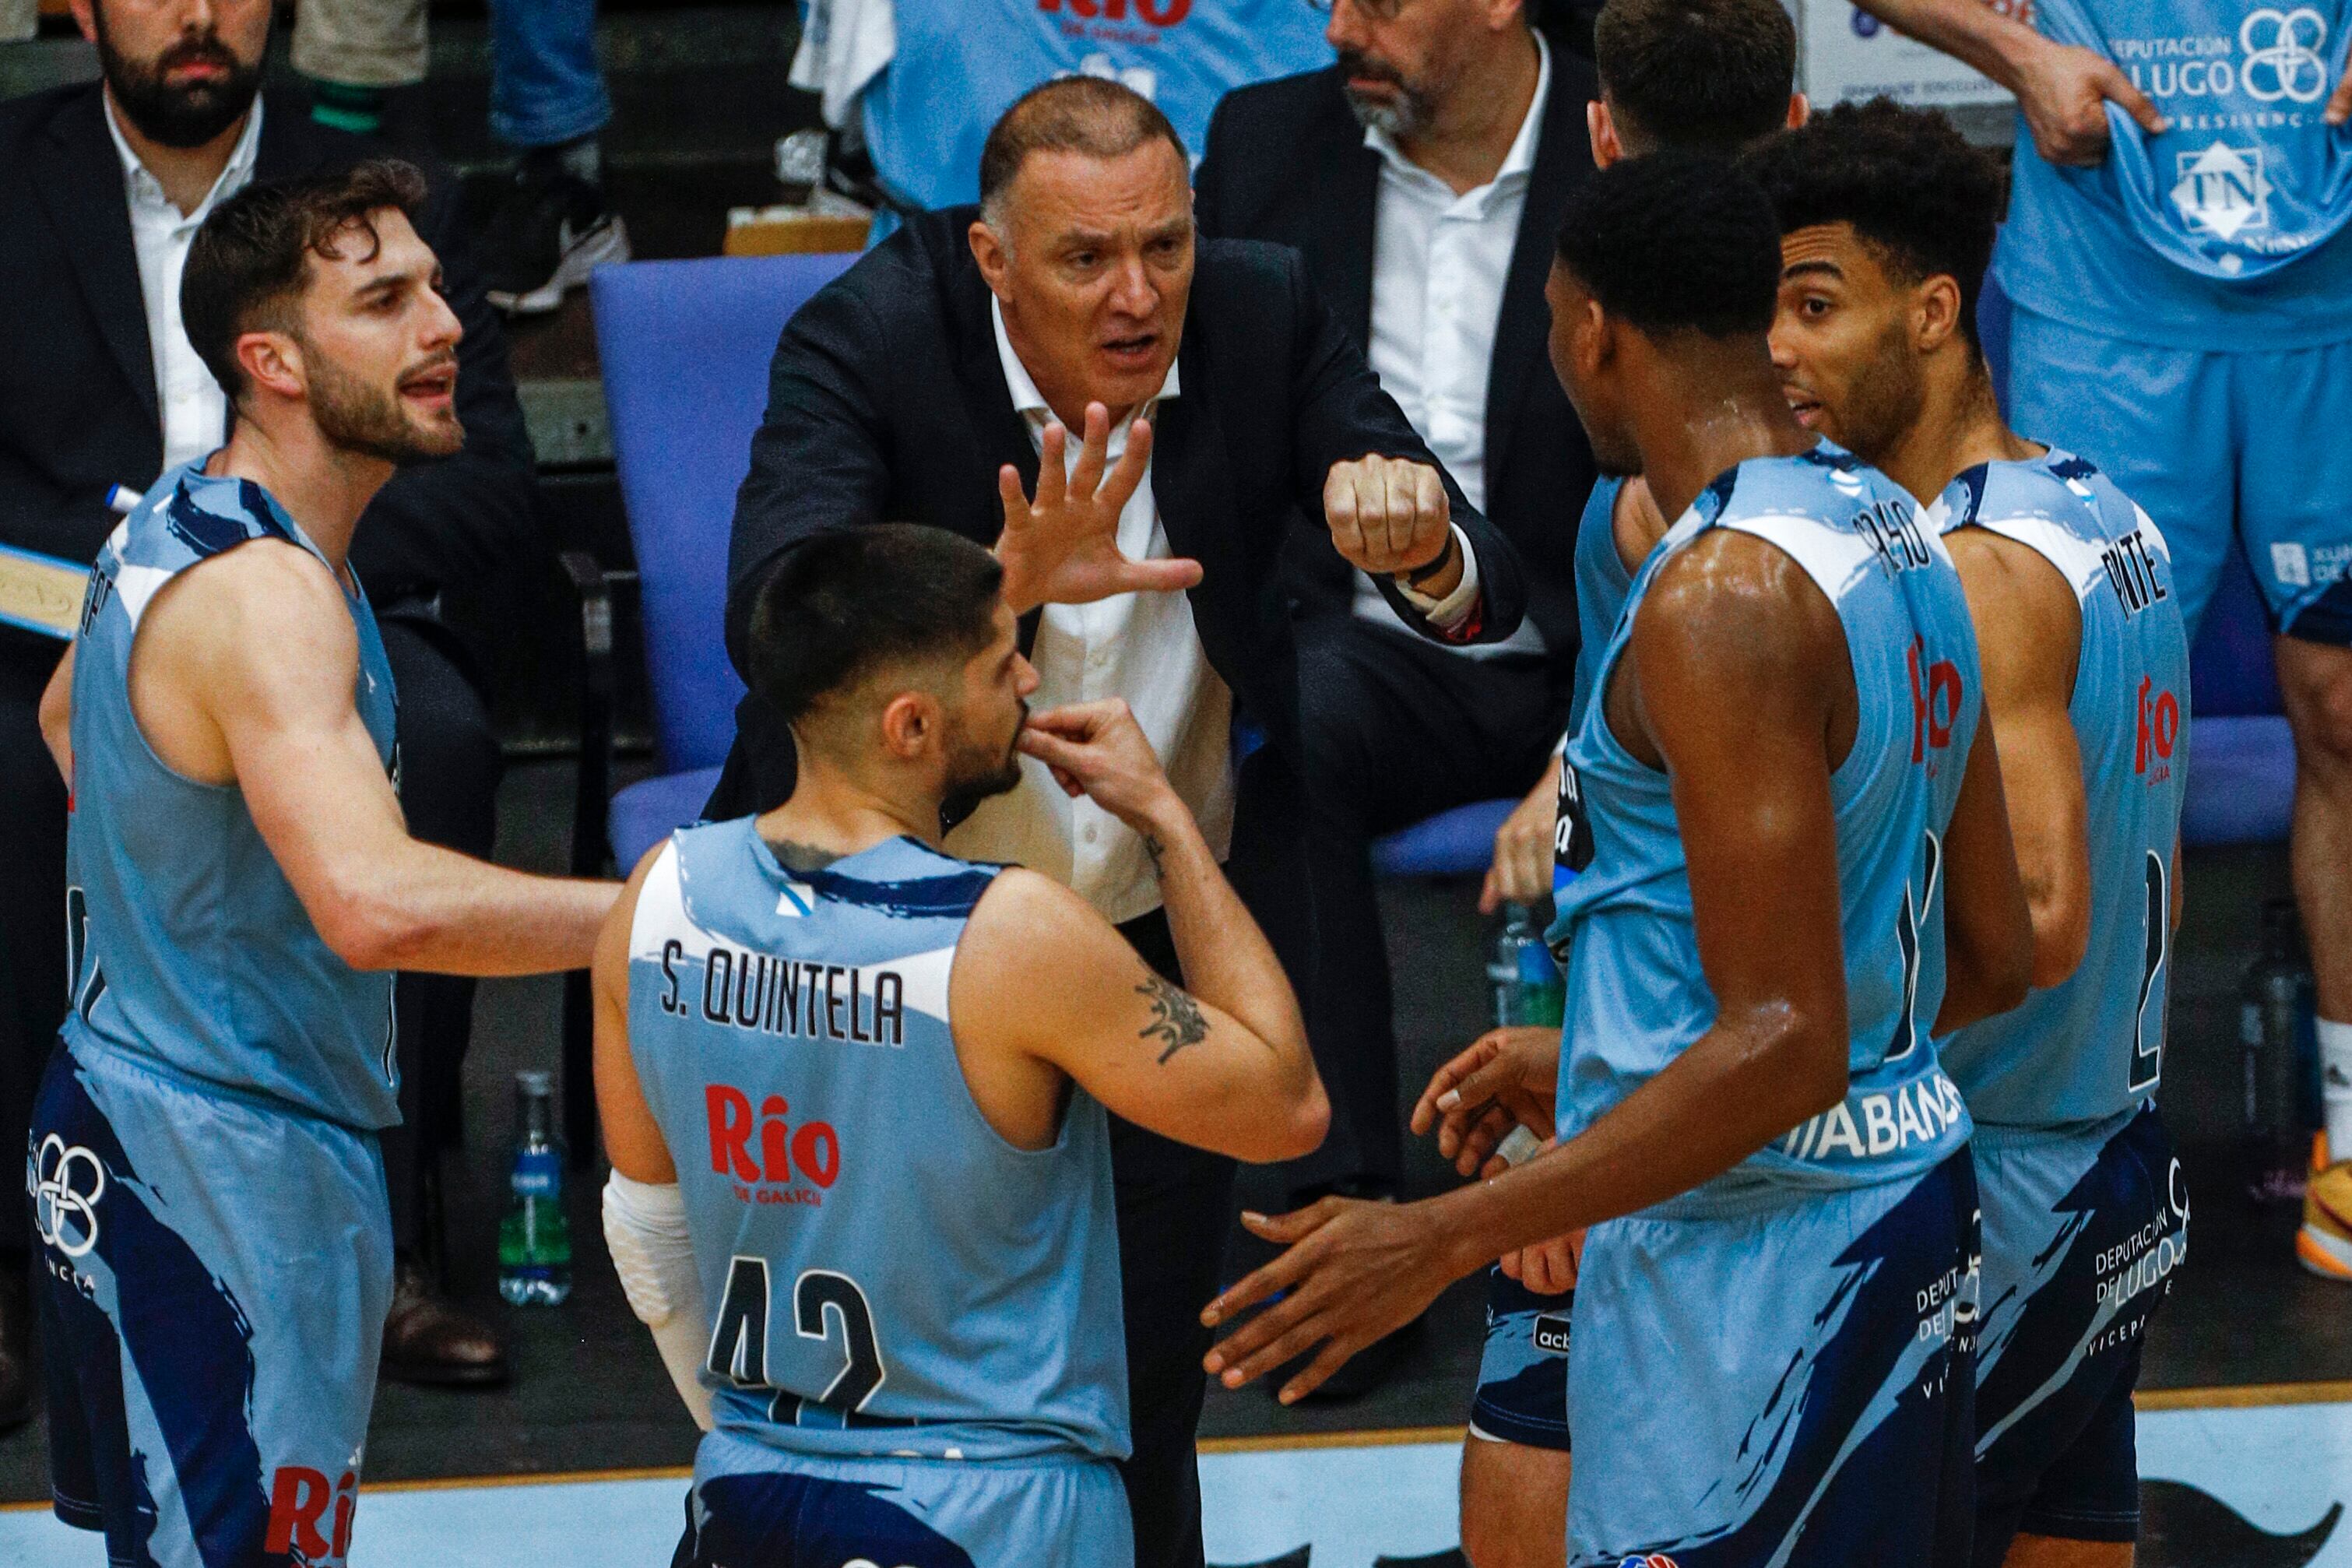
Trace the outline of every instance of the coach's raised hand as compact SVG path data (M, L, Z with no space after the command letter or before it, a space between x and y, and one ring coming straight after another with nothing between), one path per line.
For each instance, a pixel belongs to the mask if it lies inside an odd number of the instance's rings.
M994 550L1004 569L1003 596L1017 616L1045 603L1081 604L1128 593L1187 590L1201 580L1201 565L1192 559L1132 560L1119 552L1118 535L1120 514L1149 470L1152 427L1145 419L1133 422L1124 452L1115 467L1108 463L1109 413L1099 401L1086 407L1086 432L1076 468L1066 468L1066 429L1056 420L1043 432L1038 485L1034 500L1024 494L1016 468L1005 464L999 476L1005 524Z
M1436 467L1410 459L1370 456L1334 464L1327 475L1323 500L1334 546L1346 561L1367 573L1405 579L1419 593L1442 599L1460 584L1463 556L1452 530L1448 497Z

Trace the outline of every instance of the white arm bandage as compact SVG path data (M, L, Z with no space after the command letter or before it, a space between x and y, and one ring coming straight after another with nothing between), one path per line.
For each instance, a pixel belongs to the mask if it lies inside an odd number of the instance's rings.
M713 1428L710 1394L698 1381L709 1329L688 1228L682 1192L677 1184L655 1184L637 1182L613 1171L603 1195L603 1221L609 1250L632 1310L651 1329L657 1350L690 1414L704 1431Z

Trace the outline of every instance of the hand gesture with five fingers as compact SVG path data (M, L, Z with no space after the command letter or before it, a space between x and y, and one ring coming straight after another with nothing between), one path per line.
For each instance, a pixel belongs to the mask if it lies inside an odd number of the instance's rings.
M1074 469L1066 468L1066 431L1058 421L1048 425L1044 434L1037 490L1034 500L1024 495L1017 468L1006 464L998 476L1005 523L994 551L1004 570L1003 596L1017 616L1045 603L1082 604L1132 592L1179 591L1200 582L1201 565L1189 559L1131 560L1120 553L1118 539L1119 516L1149 468L1152 427L1143 419L1133 422L1125 451L1115 467L1108 465L1108 414L1102 403L1089 403L1079 460Z

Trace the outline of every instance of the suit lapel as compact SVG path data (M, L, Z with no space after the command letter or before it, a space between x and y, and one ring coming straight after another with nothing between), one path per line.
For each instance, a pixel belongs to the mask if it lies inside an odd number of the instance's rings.
M1551 52L1553 73L1546 110L1497 321L1486 404L1486 469L1491 492L1503 468L1515 423L1531 376L1549 373L1547 355L1549 312L1543 295L1561 214L1570 190L1591 171L1590 144L1583 122L1585 106L1591 97L1590 81L1572 56L1555 45Z
M1328 165L1328 177L1320 182L1324 206L1318 229L1336 238L1325 273L1328 306L1361 343L1370 344L1371 325L1373 252L1381 161L1378 153L1361 142L1361 131L1342 103L1341 120L1334 133L1338 143Z
M104 122L101 91L94 89L70 100L53 116L46 133L35 142L32 179L40 199L68 253L76 258L74 273L104 342L141 399L151 424L160 429L158 395L121 161Z

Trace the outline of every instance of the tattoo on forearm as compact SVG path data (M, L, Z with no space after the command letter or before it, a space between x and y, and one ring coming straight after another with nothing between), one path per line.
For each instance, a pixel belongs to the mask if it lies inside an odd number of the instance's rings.
M1153 866L1155 876L1164 876L1164 867L1163 863L1164 847L1156 836L1147 833L1141 836L1141 842Z
M1195 1000L1182 990L1155 974L1136 988L1138 993L1149 998L1153 1007L1153 1018L1139 1032L1139 1037L1159 1039L1167 1047L1156 1059L1163 1066L1178 1052L1204 1039L1208 1031L1207 1022Z

